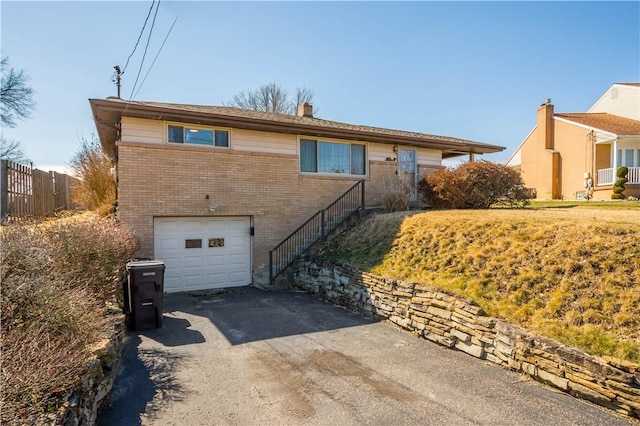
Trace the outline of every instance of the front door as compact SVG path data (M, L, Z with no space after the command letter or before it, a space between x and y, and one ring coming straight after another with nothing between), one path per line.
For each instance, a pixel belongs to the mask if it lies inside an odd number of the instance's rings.
M403 189L407 191L409 195L409 201L417 201L418 199L417 188L416 151L412 149L404 149L400 148L398 151L398 162L399 168L398 172L400 183Z

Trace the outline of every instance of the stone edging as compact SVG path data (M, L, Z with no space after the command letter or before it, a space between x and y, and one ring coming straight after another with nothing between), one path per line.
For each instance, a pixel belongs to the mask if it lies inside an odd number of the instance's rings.
M110 337L98 342L93 349L93 357L88 361L84 375L80 379L76 387L70 390L60 398L59 407L56 411L42 416L33 424L40 425L63 425L68 426L95 425L99 408L109 394L111 390L120 366L121 354L125 332L125 315L117 305L113 304L109 308L109 314L115 316L114 327L110 333Z
M640 418L640 365L611 358L601 358L589 355L577 349L565 346L554 340L538 336L522 328L486 315L478 305L470 299L428 286L385 278L361 271L355 267L321 258L299 261L293 265L295 285L322 299L368 316L384 319L410 332L442 345L494 363L509 369L525 373L539 381L577 397L614 410L630 417Z

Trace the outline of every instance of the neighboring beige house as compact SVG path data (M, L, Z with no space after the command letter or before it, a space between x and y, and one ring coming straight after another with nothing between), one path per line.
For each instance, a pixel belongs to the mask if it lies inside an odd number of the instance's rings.
M402 182L414 188L419 178L441 167L443 158L499 152L502 147L455 138L342 123L315 118L310 104L301 105L297 117L226 107L187 105L132 101L109 98L89 100L103 150L115 160L117 179L117 217L134 230L141 244L137 256L161 259L166 263L165 291L174 292L209 289L253 284L264 285L269 281L269 251L318 211L325 208L358 182L364 181L363 199L366 206L380 205L380 196Z
M591 178L593 182L593 199L610 199L616 177L615 171L622 166L628 166L628 181L624 195L640 197L640 83L616 83L585 113L555 113L550 100L540 106L537 112L537 124L509 159L506 164L519 170L527 188L531 189L537 199L561 199L570 200L583 199L587 196L586 179Z

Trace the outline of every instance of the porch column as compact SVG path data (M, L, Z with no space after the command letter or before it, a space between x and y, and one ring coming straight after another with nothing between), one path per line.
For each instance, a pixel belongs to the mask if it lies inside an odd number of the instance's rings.
M613 168L613 172L614 182L615 180L616 175L617 171L618 166L619 167L617 159L618 145L619 140L617 137L614 141L613 146L613 153L612 160Z

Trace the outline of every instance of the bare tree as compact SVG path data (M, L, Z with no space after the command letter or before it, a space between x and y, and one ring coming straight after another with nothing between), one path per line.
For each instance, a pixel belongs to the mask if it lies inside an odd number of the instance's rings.
M313 90L306 87L297 88L296 93L296 100L294 106L295 110L300 105L306 102L312 105L315 93ZM317 113L317 107L314 112Z
M261 86L256 90L242 91L237 94L229 101L223 105L246 109L284 114L295 115L297 111L297 106L304 102L312 103L314 94L312 90L305 87L296 89L296 98L291 100L286 89L273 82Z
M73 173L79 180L73 187L72 196L72 200L85 208L107 214L115 202L115 191L116 187L114 177L111 171L112 163L110 159L103 153L99 140L92 134L90 141L82 137L80 149L74 154L69 163Z
M29 161L20 142L18 141L5 139L4 136L0 136L0 159L4 159L19 163L26 163Z
M8 57L3 57L0 64L1 72L0 94L1 112L0 118L3 126L11 127L15 127L17 119L21 119L28 118L35 107L35 103L33 100L33 90L25 83L29 80L29 76L22 70L16 71L9 66Z

